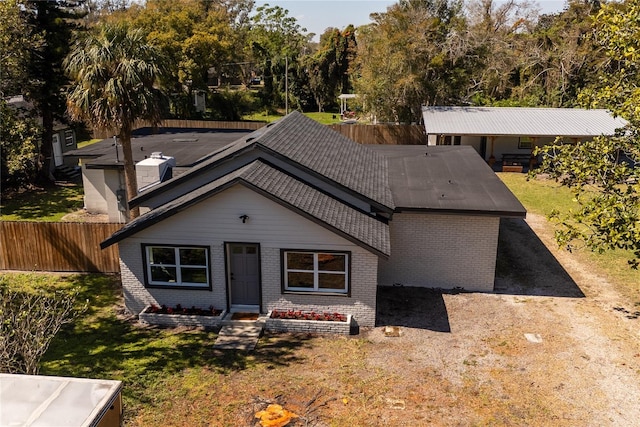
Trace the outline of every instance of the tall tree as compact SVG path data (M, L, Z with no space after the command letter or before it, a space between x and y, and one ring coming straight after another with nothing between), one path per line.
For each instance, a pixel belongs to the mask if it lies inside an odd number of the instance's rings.
M336 97L341 93L351 93L350 69L356 56L357 46L355 35L355 28L351 24L342 31L336 28L328 28L321 36L318 51L314 54L307 57L305 63L309 78L310 88L314 96L319 112L323 110L324 106L336 102Z
M290 71L285 67L296 62L307 44L309 36L304 34L307 30L299 25L294 17L289 16L289 11L278 6L270 6L266 4L257 8L255 14L252 18L252 28L249 34L249 43L252 55L258 63L262 71L264 82L262 90L263 99L266 104L279 103L285 90L285 75Z
M608 59L597 83L581 92L581 100L589 107L607 108L629 121L629 126L614 137L599 137L591 141L574 144L555 144L541 149L544 161L539 172L546 172L574 191L577 208L567 215L554 214L561 226L555 235L559 243L569 245L583 244L590 249L599 252L615 249L625 249L631 252L629 264L636 269L640 262L640 125L640 25L640 0L628 0L623 3L606 3L594 18L596 40L606 54Z
M366 108L380 120L398 122L421 121L421 105L450 105L458 103L470 78L469 70L475 63L475 57L462 42L466 29L466 21L462 11L462 2L458 0L402 0L388 8L386 13L372 14L373 23L359 29L358 46L356 92L364 96Z
M42 47L42 39L41 34L35 33L34 28L27 23L24 7L24 2L20 0L5 0L0 3L0 47L0 91L3 96L24 94L25 89L29 80L28 73L28 68L30 60L30 55Z
M119 24L105 24L97 27L87 36L75 43L71 52L65 61L65 67L73 82L67 101L69 113L74 119L83 120L98 128L113 129L121 142L123 151L126 190L128 201L137 194L137 186L135 170L131 148L131 136L135 121L139 119L149 120L153 123L159 123L165 110L165 96L158 86L166 71L161 53L156 47L147 43L144 32ZM133 219L140 214L136 207L130 214Z
M495 0L472 0L467 4L468 30L465 36L460 38L460 43L476 56L476 66L473 70L465 97L475 104L485 104L510 98L514 87L518 84L518 70L526 61L528 50L526 45L527 37L533 27L537 13L527 1L508 0L500 3Z
M247 7L251 7L253 3L241 0L209 0L205 1L183 0L150 0L143 4L134 4L124 12L110 15L109 22L125 22L132 27L142 29L147 35L147 41L158 47L165 58L167 73L164 84L171 89L173 102L173 113L181 117L189 117L195 115L192 92L196 90L207 90L208 70L212 68L220 71L225 63L234 62L234 47L239 45L234 28L241 28L246 22Z
M4 100L0 98L0 122L2 126L0 137L0 174L1 182L0 189L4 191L11 188L20 188L25 187L34 182L37 170L40 129L34 120L24 116L20 112L10 108Z
M84 12L82 8L85 0L25 0L22 5L28 24L32 29L32 33L42 41L29 56L30 63L27 72L29 83L24 89L24 94L33 101L37 114L42 118L42 140L40 149L42 162L41 175L44 179L52 179L53 160L52 156L53 148L52 134L55 120L65 121L63 88L68 84L62 65L63 60L69 51L70 43L74 37L74 31L79 28L79 19L83 16Z
M537 105L558 107L575 106L578 92L586 86L600 67L604 57L592 37L593 18L600 8L596 1L570 0L563 11L552 15L541 16L536 27L529 31L524 39L516 76L518 85L514 89L512 98L529 99Z

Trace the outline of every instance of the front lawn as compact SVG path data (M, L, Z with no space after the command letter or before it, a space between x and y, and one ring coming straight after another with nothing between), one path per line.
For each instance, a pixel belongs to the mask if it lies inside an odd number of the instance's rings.
M117 277L100 275L7 274L0 279L4 284L19 288L80 288L79 305L87 301L89 308L74 325L62 330L54 340L42 362L40 373L44 375L66 376L120 380L124 382L123 395L126 425L144 426L159 425L253 425L255 411L264 408L264 401L287 401L300 415L330 400L334 402L352 387L362 384L353 368L361 364L359 348L363 345L363 340L340 338L312 338L307 335L296 336L288 335L263 337L254 353L213 350L216 333L191 329L166 329L143 327L121 315L121 292ZM345 372L340 378L302 378L313 373L309 366L336 362L336 373ZM316 357L325 357L327 361L323 362Z
M36 189L14 194L8 197L3 196L0 202L0 220L5 221L31 221L54 222L60 221L67 214L83 208L83 189L81 185L71 184L65 184L63 185L57 185L47 188Z

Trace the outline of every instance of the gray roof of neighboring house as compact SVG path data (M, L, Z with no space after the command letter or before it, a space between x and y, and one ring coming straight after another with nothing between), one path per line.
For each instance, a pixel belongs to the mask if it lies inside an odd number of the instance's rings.
M527 211L518 200L502 182L471 146L391 146L373 145L368 147L388 158L390 183L397 211L429 211L447 213L467 213L475 215L483 215L515 217L525 217Z
M225 176L180 197L135 219L100 244L102 248L109 246L224 190L234 184L242 184L277 202L307 218L359 245L379 255L386 256L390 255L390 245L388 225L383 222L352 208L285 173L261 161L257 160Z
M625 126L627 122L619 117L613 117L609 111L601 109L542 108L506 107L452 107L439 106L435 107L422 107L423 117L427 134L450 135L509 136L556 137L560 136L573 137L592 137L600 135L613 135L617 129Z
M166 156L175 157L177 167L193 166L202 158L252 132L245 130L199 129L159 128L155 131L151 128L143 128L135 131L131 140L133 157L136 163L149 157L154 152L161 152ZM90 168L123 168L123 156L121 148L117 159L112 137L79 149L65 152L64 157L74 157L83 158L83 164Z
M225 148L213 153L201 163L175 178L153 188L142 196L148 199L153 193L163 191L163 186L169 186L188 179L193 174L197 174L242 151L256 147L283 159L290 161L323 178L361 195L389 209L393 209L393 200L388 184L386 158L331 129L295 111L285 117L242 138Z

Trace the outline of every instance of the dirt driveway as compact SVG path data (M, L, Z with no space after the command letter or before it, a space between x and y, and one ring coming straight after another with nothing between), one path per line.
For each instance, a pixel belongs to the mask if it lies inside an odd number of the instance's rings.
M443 293L407 288L383 289L379 296L379 325L400 325L401 337L386 337L382 326L366 332L363 336L377 345L367 353L368 364L400 379L385 395L390 407L396 404L397 414L390 410L375 424L404 425L485 425L640 426L640 307L629 307L602 278L596 276L567 253L555 249L544 218L529 214L527 221L506 220L501 227L501 271L511 271L506 277L497 277L497 293Z

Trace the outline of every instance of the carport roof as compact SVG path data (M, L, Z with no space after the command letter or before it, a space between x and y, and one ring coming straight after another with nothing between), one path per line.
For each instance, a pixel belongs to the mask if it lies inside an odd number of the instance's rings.
M613 117L609 111L602 109L542 108L507 107L459 107L435 106L433 107L423 107L422 112L427 134L444 135L510 136L553 137L563 136L568 137L583 138L601 135L613 135L617 129L623 127L628 123L620 117Z

